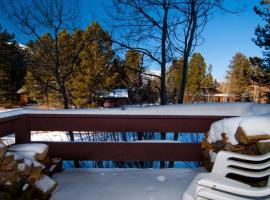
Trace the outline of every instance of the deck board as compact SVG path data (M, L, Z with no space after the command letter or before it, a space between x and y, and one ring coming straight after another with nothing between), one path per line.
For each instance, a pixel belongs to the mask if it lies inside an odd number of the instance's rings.
M201 172L205 172L205 170L201 168L192 169L188 168L181 168L179 169L105 169L67 169L63 172L55 175L54 177L58 183L58 187L54 192L51 199L54 200L64 200L68 199L83 200L89 199L94 200L181 200L181 195L186 187L197 173ZM160 177L161 181L165 176L166 180L163 182L158 180L157 177Z

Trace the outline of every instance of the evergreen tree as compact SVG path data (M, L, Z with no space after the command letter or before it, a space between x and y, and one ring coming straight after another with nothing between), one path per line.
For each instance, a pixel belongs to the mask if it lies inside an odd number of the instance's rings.
M25 77L25 83L23 87L28 96L29 100L36 103L43 105L47 105L49 109L50 106L54 107L58 107L59 106L59 102L61 102L61 94L49 86L54 83L56 82L51 78L47 77L45 82L44 80L40 81L34 74L33 72L28 71Z
M77 65L79 61L78 57L80 52L82 48L81 39L81 31L75 31L72 35L68 34L66 30L62 30L57 37L57 41L48 33L42 36L36 41L30 41L28 45L31 49L30 64L28 68L28 73L26 77L26 81L25 88L29 92L29 96L38 102L44 102L56 104L58 107L63 101L63 94L70 100L68 88L68 81L73 73L77 70L78 66ZM36 91L31 90L34 85ZM55 48L56 42L57 44L57 48ZM54 50L57 49L57 52ZM66 104L63 106L66 107Z
M257 102L261 99L262 99L266 98L267 100L265 101L270 101L270 69L266 68L262 58L257 57L249 58L252 65L251 72L251 77L253 88L253 98L255 102Z
M189 63L189 68L187 82L186 90L186 94L192 96L192 101L197 99L201 93L205 83L204 84L206 69L206 65L203 56L199 53L194 53L191 58L190 62Z
M55 102L62 102L62 90L64 86L68 100L73 105L85 107L95 104L97 98L105 92L108 92L117 87L122 87L125 83L122 78L127 76L121 72L123 64L119 58L114 58L114 53L112 49L112 42L109 34L101 28L99 24L94 23L85 30L87 31L77 30L72 33L69 33L65 30L59 31L57 43L59 51L58 77L56 76L55 59L56 53L54 50L55 41L50 34L46 34L40 37L39 40L29 43L32 52L31 57L31 66L27 74L25 87L29 93L29 96L34 100L38 102L51 104ZM35 91L31 90L34 86Z
M113 80L114 80L112 84L112 88L121 88L125 89L128 88L129 84L129 80L127 76L127 68L125 67L125 63L121 58L117 56L113 60L109 70L110 70L110 74L114 77Z
M77 1L71 0L67 3L57 0L21 0L19 1L1 1L0 9L2 14L6 15L11 22L16 26L20 32L26 35L34 40L31 53L35 54L43 55L40 59L34 59L32 61L34 65L32 65L31 70L32 74L40 81L44 84L49 84L49 87L55 91L56 93L61 95L61 102L64 108L68 110L69 104L69 96L66 85L67 84L67 80L72 73L73 69L64 70L67 68L61 61L61 53L62 49L60 47L59 40L60 32L64 30L75 30L74 24L77 22L78 6ZM43 75L46 67L48 71L47 74L52 75L54 80L52 82L47 80ZM69 68L71 64L73 65L76 61L75 57L73 57L73 51L71 51L72 55L70 58ZM49 62L46 64L43 58ZM49 33L46 37L45 33ZM49 43L45 43L47 39ZM37 55L32 57L37 58Z
M169 102L176 103L177 101L177 97L179 86L179 82L182 81L178 79L183 76L181 75L183 68L183 59L181 58L178 60L174 60L167 73L167 77L166 77L168 100Z
M270 31L270 13L269 2L265 1L260 1L261 6L255 6L254 9L255 13L261 17L265 23L265 25L263 26L258 25L255 31L256 38L254 39L253 40L257 46L258 46L264 49L264 57L263 59L257 58L252 58L251 61L253 65L253 68L252 79L259 87L263 87L267 88L268 92L264 92L264 94L268 100L269 102L270 100L270 37L269 39Z
M270 84L270 70L265 67L262 59L258 57L252 57L251 56L250 61L252 64L251 77L252 81L256 82L257 83L262 86L269 86Z
M216 88L215 87L214 80L212 74L212 65L210 64L207 69L207 71L203 81L203 87L207 89L213 88L212 89Z
M9 34L6 30L2 30L0 25L0 101L3 103L14 103L18 100L17 97L17 92L22 86L24 81L24 77L26 72L26 50L22 49L19 45L15 40L14 34Z
M187 91L188 95L193 96L192 100L200 100L198 95L204 91L215 90L216 88L214 82L214 80L212 74L212 65L208 65L207 71L206 69L206 65L203 58L200 53L196 53L192 55L192 59L190 62L190 67L188 83L187 87ZM179 78L182 72L183 68L183 58L174 61L170 67L168 72L167 73L167 88L168 98L169 102L176 102L177 100L177 90L179 89L178 84L180 82Z
M142 102L146 103L151 104L157 103L159 98L159 82L155 79L157 78L147 78L145 79L145 83L144 85L143 83Z
M23 87L27 93L28 97L29 100L32 101L36 102L40 104L44 104L49 102L48 97L48 93L45 86L44 86L36 80L33 74L34 73L32 73L28 71L25 77L25 83Z
M270 31L270 16L269 3L264 2L266 1L262 1L260 2L261 6L262 7L256 6L254 8L255 13L261 17L265 23L265 25L263 26L258 25L256 29L255 30L255 34L256 38L254 39L253 40L257 46L258 46L264 49L264 54L265 56L263 60L264 62L264 67L269 69L270 67L270 37L269 39ZM266 8L264 5L265 3L267 6Z
M218 79L214 79L213 86L213 87L215 90L219 90L220 86L220 83L216 80Z
M88 106L94 104L97 98L99 98L100 94L106 91L109 91L114 88L117 83L115 82L117 77L116 73L112 74L115 70L110 70L114 56L114 53L112 49L112 42L109 33L105 31L101 28L99 24L94 22L95 23L91 24L83 34L82 40L84 44L84 47L80 55L80 59L79 70L75 73L70 81L71 94L74 104L80 106Z
M53 73L53 61L50 57L54 57L53 50L52 52L54 42L50 34L46 34L41 36L39 40L34 42L30 41L28 45L32 52L29 58L29 65L27 74L25 78L25 83L24 87L26 92L27 92L30 99L38 103L46 103L48 104L54 102L58 102L61 100L53 98L51 99L48 97L59 92L56 88L57 88L56 79Z
M251 81L250 77L251 69L251 64L249 60L246 56L241 53L236 53L231 62L229 66L229 70L227 73L227 77L229 85L229 93L236 95L242 99L243 100L244 100L250 96L250 89Z
M142 56L139 52L132 50L128 50L126 53L125 61L124 66L126 68L125 72L126 71L128 86L129 99L131 104L137 104L141 103L142 93L142 85L143 83L142 78L142 74L144 70L142 64Z

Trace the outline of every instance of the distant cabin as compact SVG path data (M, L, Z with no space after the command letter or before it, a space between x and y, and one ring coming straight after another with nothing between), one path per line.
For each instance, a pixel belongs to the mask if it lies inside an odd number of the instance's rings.
M196 94L188 94L190 93L185 94L185 96L184 100L189 103L192 102L235 102L240 101L240 97L236 95L227 93L223 93L219 90L215 88L202 88L202 90Z
M128 90L126 89L116 89L108 93L103 93L103 94L99 96L98 105L99 106L101 106L105 108L119 107L124 106L128 104Z
M232 94L222 93L220 94L214 94L210 96L210 100L211 98L210 102L235 102L240 100L238 96Z

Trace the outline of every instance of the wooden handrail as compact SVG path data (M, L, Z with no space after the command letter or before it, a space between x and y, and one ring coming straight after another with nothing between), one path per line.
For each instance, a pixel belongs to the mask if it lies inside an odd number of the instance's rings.
M185 132L200 133L208 131L210 126L213 122L224 118L224 116L183 116L161 115L109 115L87 114L69 114L65 113L59 114L45 114L37 113L39 114L24 113L0 118L0 138L9 133L15 132L16 143L24 143L31 142L31 131L91 131L114 132L177 132L175 133ZM202 153L200 144L196 143L176 143L166 142L168 143L153 142L149 143L145 142L53 142L43 141L50 145L50 155L62 157L63 159L90 160L174 160L197 161L202 159Z

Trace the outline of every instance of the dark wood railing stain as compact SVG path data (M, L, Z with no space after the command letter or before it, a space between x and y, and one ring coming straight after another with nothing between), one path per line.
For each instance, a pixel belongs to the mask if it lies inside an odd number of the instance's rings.
M91 131L114 132L182 132L202 133L208 131L212 122L225 118L224 116L182 116L160 115L110 115L78 114L23 114L15 116L0 119L0 138L10 133L15 133L16 143L26 143L31 142L31 131ZM60 157L67 160L113 160L117 161L134 160L139 160L144 161L149 160L192 161L200 161L202 158L201 144L195 143L153 142L46 142L50 147L49 155Z

